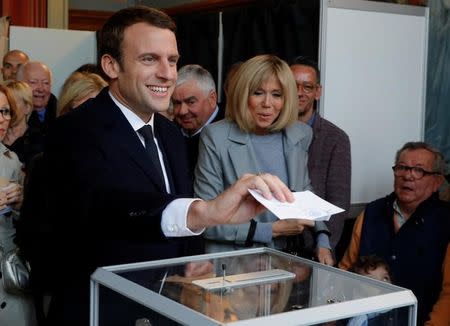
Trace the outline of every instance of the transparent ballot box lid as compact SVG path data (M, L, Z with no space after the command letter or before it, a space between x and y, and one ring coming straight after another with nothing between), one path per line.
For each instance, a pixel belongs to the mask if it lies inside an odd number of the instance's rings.
M236 251L98 268L91 277L91 325L128 325L132 326L187 325L339 325L358 326L372 319L378 321L377 325L416 325L417 301L411 291L406 289L341 270L267 248L255 248Z

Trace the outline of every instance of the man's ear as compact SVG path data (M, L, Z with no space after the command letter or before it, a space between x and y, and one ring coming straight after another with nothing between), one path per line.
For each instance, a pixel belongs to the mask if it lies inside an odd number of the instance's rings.
M217 95L216 91L212 90L208 95L208 100L210 104L211 107L214 108L216 107L217 103Z
M443 183L445 179L446 178L442 175L436 175L434 176L435 178L435 185L434 190L435 192L439 190L439 189Z
M319 100L321 96L322 90L322 85L319 84L317 87L315 96L315 100Z
M120 70L120 66L116 59L114 59L111 55L107 54L104 54L101 58L101 66L106 75L111 79L116 79Z

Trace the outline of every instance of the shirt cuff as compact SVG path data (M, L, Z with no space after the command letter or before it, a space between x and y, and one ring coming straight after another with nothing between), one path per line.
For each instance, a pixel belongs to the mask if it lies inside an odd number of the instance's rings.
M317 236L317 248L326 248L331 250L330 242L329 237L327 234L321 233Z
M272 223L260 223L258 222L256 226L256 230L253 239L254 242L267 243L271 243L272 239Z
M163 232L166 237L176 237L193 236L200 235L206 229L204 228L198 232L194 232L187 228L187 216L190 205L195 201L201 200L202 199L182 198L173 200L162 212L161 224L161 228Z

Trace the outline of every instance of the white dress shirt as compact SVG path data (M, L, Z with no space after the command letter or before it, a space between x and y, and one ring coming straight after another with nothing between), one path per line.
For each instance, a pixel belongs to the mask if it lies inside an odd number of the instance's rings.
M202 233L204 229L198 232L194 232L187 228L187 216L188 210L192 202L201 199L187 198L180 198L172 201L162 212L161 229L166 237L178 237L198 235ZM138 130L146 124L150 125L154 131L154 113L150 120L146 123L133 112L116 99L110 91L109 93L112 99L119 108L138 136L143 146L146 146L143 137L139 134ZM159 161L160 161L164 177L165 184L167 192L170 193L171 191L161 151L156 138L154 137L155 144L158 150Z

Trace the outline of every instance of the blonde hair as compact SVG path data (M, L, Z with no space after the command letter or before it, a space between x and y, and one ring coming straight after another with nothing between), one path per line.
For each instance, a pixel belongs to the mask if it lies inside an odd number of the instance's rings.
M98 92L109 84L99 75L94 73L86 72L74 72L65 81L60 94L58 101L57 116L67 113L73 109L73 104L86 97L93 92Z
M297 90L295 80L291 71L286 62L274 55L258 55L248 60L241 65L229 82L234 86L229 89L228 98L226 108L226 118L236 123L240 129L246 132L253 132L255 129L255 122L252 117L248 107L248 99L261 85L272 77L274 77L280 82L282 90L283 106L279 116L268 128L268 132L275 132L283 129L297 120Z
M30 114L33 107L33 100L32 89L27 83L23 81L13 80L9 80L5 82L5 86L12 91L16 101L16 105L21 99L25 105L29 108ZM26 115L25 112L21 112L25 115Z
M14 126L20 121L22 120L24 115L23 112L19 109L18 109L14 95L11 90L4 85L0 83L0 93L6 94L5 95L9 104L11 113L11 117L8 128L10 128Z

